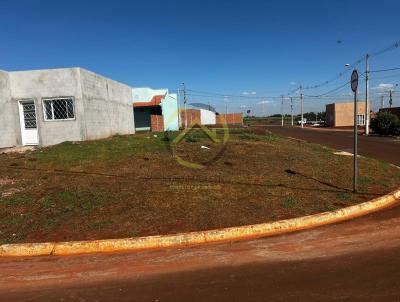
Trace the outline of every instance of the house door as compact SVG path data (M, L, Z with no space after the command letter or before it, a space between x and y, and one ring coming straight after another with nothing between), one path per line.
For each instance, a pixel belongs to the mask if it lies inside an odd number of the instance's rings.
M25 145L38 145L38 132L37 127L36 108L35 104L33 100L19 102L20 122L21 126L22 144Z

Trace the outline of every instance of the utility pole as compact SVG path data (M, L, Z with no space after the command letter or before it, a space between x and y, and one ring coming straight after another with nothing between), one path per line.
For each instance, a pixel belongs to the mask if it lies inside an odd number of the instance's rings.
M389 94L389 107L392 108L392 102L393 104L392 95L392 89L390 89Z
M292 128L294 126L293 115L293 97L290 97L291 103L291 122Z
M370 114L369 102L368 98L369 90L369 54L366 54L366 62L365 81L365 92L366 96L365 113L365 135L369 135Z
M187 109L186 105L187 107L187 99L186 88L185 83L182 83L183 88L184 102L184 111L185 119L184 123L185 123L184 127L186 130L187 126Z
M355 68L352 73L351 78L351 88L354 94L354 132L353 137L354 135L354 141L353 145L354 149L353 154L353 192L355 193L357 192L358 182L358 164L357 160L358 148L358 127L357 120L358 106L357 99L358 89L358 85L359 77L358 72Z
M282 94L281 98L282 96L281 105L281 124L283 128L284 125L284 97Z
M357 115L358 111L357 107L357 92L354 92L354 146L353 157L354 155L353 162L353 192L357 192L357 187L358 179L357 181L358 171L358 165L357 161L358 151L358 132Z
M381 95L381 103L380 108L383 109L384 107L384 95Z
M178 87L177 94L177 107L178 121L178 125L179 129L181 127L181 123L180 108L180 90Z
M301 106L301 128L304 128L303 121L304 121L303 116L303 99L302 86L300 86L300 90Z

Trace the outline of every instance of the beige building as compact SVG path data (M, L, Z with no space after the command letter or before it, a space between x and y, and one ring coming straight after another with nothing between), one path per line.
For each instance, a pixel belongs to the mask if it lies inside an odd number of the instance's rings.
M354 102L346 102L344 103L335 103L326 105L326 122L327 126L332 127L339 127L354 126ZM357 124L360 126L365 126L365 102L360 101L358 104Z

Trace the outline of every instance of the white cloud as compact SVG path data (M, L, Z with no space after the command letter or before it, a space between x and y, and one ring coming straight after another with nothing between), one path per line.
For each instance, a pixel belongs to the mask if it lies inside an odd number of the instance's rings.
M380 91L391 89L395 88L394 87L394 85L392 84L388 84L382 83L377 86L372 88L372 89L377 90L382 90Z
M267 104L271 103L271 101L266 100L258 102L258 104Z
M245 91L241 93L243 94L242 95L248 96L249 95L255 95L258 93L254 91Z
M241 105L240 108L247 108L247 106L245 105Z
M297 83L293 81L288 84L292 85L297 85Z

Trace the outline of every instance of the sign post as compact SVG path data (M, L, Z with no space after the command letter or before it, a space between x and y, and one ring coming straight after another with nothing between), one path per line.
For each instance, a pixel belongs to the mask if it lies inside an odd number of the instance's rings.
M358 111L357 100L358 80L359 80L358 72L355 68L352 73L351 78L351 88L354 93L354 137L353 168L353 192L357 192L357 185L358 165L357 161L358 145L358 132L357 115Z

